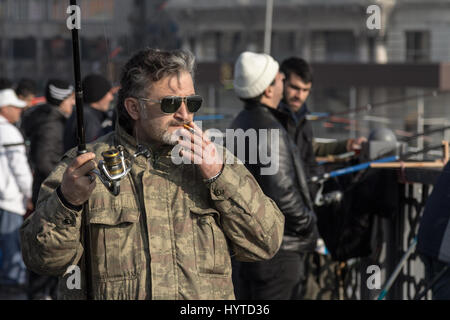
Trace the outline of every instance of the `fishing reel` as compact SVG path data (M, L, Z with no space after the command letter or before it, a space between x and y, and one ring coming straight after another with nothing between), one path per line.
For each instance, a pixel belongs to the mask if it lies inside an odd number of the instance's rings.
M129 173L136 158L141 155L145 156L147 159L150 158L150 151L141 145L139 145L136 153L129 159L125 159L124 153L124 149L120 144L117 148L113 148L102 153L103 160L100 160L98 164L98 170L94 169L92 172L98 176L100 180L111 193L116 197L120 192L120 181Z

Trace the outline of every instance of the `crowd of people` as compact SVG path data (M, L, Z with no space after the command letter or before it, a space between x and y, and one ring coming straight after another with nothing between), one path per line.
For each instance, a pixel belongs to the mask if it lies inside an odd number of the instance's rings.
M243 109L232 122L230 128L238 130L276 130L279 134L277 149L271 150L271 142L245 140L246 158L237 162L238 150L219 152L221 147L213 144L193 121L194 114L201 106L202 98L196 95L193 78L195 66L193 54L183 50L167 51L145 49L135 54L123 68L119 89L113 88L108 80L99 75L87 75L83 81L83 90L86 142L90 142L87 153L79 155L73 147L77 145L73 85L62 80L49 79L45 91L46 103L30 107L36 93L30 80L20 81L15 90L4 80L0 92L0 219L1 254L0 289L24 290L30 299L303 299L316 296L307 287L310 265L320 239L314 201L317 190L309 179L323 172L315 157L359 150L367 140L363 137L324 144L314 141L306 103L313 84L313 75L310 65L303 59L294 56L279 63L268 54L243 52L235 63L233 84L236 96L243 102ZM123 149L130 157L143 148L149 152L135 158L128 178L121 181L120 195L112 195L92 172L105 150ZM252 152L261 148L270 153L277 153L278 169L276 174L263 174L261 169L271 165L256 156L257 161L249 161ZM82 270L81 288L68 287L69 267L77 264ZM178 154L192 163L179 165L172 162L171 151L177 143L182 147ZM115 116L109 115L111 103L118 89ZM88 223L82 224L83 211ZM88 231L89 239L82 237Z
M73 86L63 79L49 79L45 86L45 99L39 99L36 83L30 79L22 79L15 85L7 79L2 79L0 93L0 161L1 165L0 212L1 226L0 237L0 295L33 299L56 299L56 287L57 281L55 277L40 275L26 269L22 258L19 231L24 219L36 209L40 186L57 164L65 152L77 144L76 121L73 111L75 100ZM86 113L86 141L93 141L102 135L112 130L113 119L110 113L110 106L115 90L107 79L100 75L92 74L85 77L82 84L84 95L84 109Z

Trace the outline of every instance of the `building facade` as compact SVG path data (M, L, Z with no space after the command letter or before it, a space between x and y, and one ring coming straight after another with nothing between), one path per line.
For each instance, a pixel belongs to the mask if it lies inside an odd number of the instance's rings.
M272 36L270 53L279 61L291 56L301 56L314 65L327 63L400 64L406 63L421 64L445 63L450 60L450 0L273 0ZM232 115L241 104L226 87L232 77L233 64L240 53L246 50L260 52L264 51L264 40L266 9L266 0L170 0L167 7L179 25L179 35L183 47L192 50L200 63L209 64L220 63L222 86L211 86L206 90L211 98L206 104L215 107L214 111ZM422 94L431 88L410 87L405 76L405 85L396 87L365 87L356 85L352 87L322 87L320 81L315 82L312 94L308 102L310 109L317 112L341 112L364 105L393 100L403 97ZM371 111L368 115L361 115L361 132L352 131L351 135L366 134L375 126L388 124L401 130L405 130L405 121L418 121L418 103L407 102ZM449 113L445 107L450 101L448 95L433 99L425 99L425 114L420 116L431 119L424 122L443 125ZM328 128L321 123L317 125L317 135L325 137L345 137L348 133L348 120L346 125L328 124ZM372 28L373 16L379 12L379 28ZM203 79L199 73L200 84Z
M0 0L0 75L15 81L23 77L36 79L42 89L47 78L57 77L72 81L73 77L72 48L71 33L67 26L69 1L55 0ZM117 82L120 67L133 52L146 46L177 47L176 26L169 20L164 10L165 0L78 0L77 4L81 10L81 27L79 34L81 51L82 75L92 72L105 74L113 82Z
M25 77L37 80L40 84L50 77L59 77L69 80L73 80L72 50L71 33L66 24L66 19L70 16L67 12L69 1L50 0L46 1L34 0L1 0L0 5L0 71L3 77L7 77L13 80ZM106 65L109 57L113 51L123 44L123 39L129 32L129 24L126 17L130 14L129 6L120 5L124 1L110 0L83 0L78 2L82 9L81 14L82 23L79 31L81 44L82 68L84 72L93 72L106 73Z
M433 62L450 61L450 0L275 0L273 12L271 54L279 60L291 55L300 55L313 62L374 62L378 63L397 62ZM168 7L180 25L180 34L183 46L194 51L200 61L233 61L239 53L245 50L263 51L266 8L266 0L170 0ZM374 10L368 8L374 5L379 8L381 28L372 30L366 25Z

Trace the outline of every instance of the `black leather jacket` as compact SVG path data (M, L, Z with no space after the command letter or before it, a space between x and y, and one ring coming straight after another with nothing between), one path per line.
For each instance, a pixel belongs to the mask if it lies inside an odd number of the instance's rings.
M30 142L30 148L29 159L34 172L33 183L33 193L32 198L33 204L36 204L37 199L41 184L54 168L64 153L63 142L63 134L66 121L66 117L59 111L57 106L47 104L43 104L32 108L22 119L22 129L26 137Z
M302 252L309 252L315 249L318 236L316 223L317 219L313 211L313 204L311 200L301 158L298 154L299 150L284 127L288 118L288 114L261 104L246 104L244 109L233 121L231 128L244 130L255 129L257 133L264 129L268 130L267 137L271 137L270 129L279 129L278 171L276 174L266 175L261 174L261 168L268 168L270 164L263 165L266 161L261 161L259 153L273 155L278 151L271 148L275 145L268 138L267 153L265 148L266 142L258 134L257 147L249 139L245 139L245 159L241 159L249 170L254 176L265 194L273 199L285 216L285 227L281 249ZM258 153L256 163L250 163L249 150ZM240 156L235 150L238 142L235 136L235 146L233 151L235 155Z

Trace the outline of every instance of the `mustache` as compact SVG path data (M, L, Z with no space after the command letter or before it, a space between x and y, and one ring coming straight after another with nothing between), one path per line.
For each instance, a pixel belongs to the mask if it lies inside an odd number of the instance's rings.
M173 120L171 121L167 124L168 127L173 126L182 126L186 124L187 125L192 121L175 121Z

